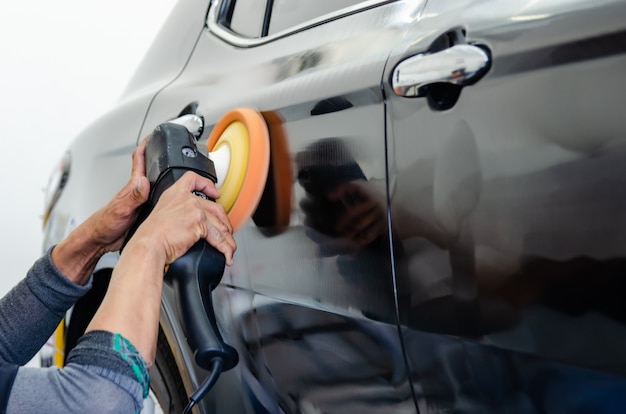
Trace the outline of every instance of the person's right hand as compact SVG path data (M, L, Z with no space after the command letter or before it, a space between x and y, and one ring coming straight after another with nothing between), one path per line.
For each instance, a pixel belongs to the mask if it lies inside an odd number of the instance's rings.
M156 249L158 254L162 254L166 264L170 264L184 254L199 240L203 239L224 254L228 265L233 264L233 256L236 249L236 243L233 237L233 229L223 207L215 202L204 199L191 192L199 191L214 199L220 196L212 181L192 172L188 172L162 194L153 210L139 227L128 243L127 248L140 241Z

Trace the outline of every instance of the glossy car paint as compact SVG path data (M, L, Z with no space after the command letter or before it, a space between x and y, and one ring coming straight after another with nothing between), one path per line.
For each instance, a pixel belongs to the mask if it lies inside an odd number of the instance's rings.
M407 99L396 95L386 82L389 155L390 208L395 247L395 269L399 286L400 315L405 335L407 353L421 408L451 410L462 404L468 412L571 412L592 403L603 413L602 404L617 404L624 399L613 394L625 384L610 374L624 374L624 306L621 298L624 236L621 227L625 199L623 194L626 126L620 104L626 91L623 72L626 67L625 3L621 2L584 3L580 2L481 2L480 12L473 7L474 1L430 1L408 42L398 46L390 60L389 69L409 56L426 51L449 28L462 27L468 43L486 46L493 56L492 69L477 84L464 88L454 107L447 111L432 110L425 99ZM597 396L599 384L610 384L612 396ZM424 336L420 331L456 336L464 339ZM572 402L563 396L585 390ZM605 376L592 370L608 371Z
M288 150L292 192L290 221L287 226L272 224L271 215L251 220L236 234L238 249L234 266L227 268L221 285L214 293L218 322L225 340L239 350L240 365L222 376L201 407L204 412L573 412L589 404L598 412L608 412L624 398L624 313L620 298L623 234L621 230L623 138L626 130L619 104L624 93L626 5L621 1L535 1L368 1L347 11L260 41L225 32L210 16L204 27L208 3L182 0L135 76L121 105L90 128L71 147L73 172L47 227L46 247L56 242L73 226L110 198L127 179L132 148L158 124L191 109L206 118L207 131L231 108L243 106L257 108L269 122L274 146L282 139ZM395 94L392 76L398 64L418 55L438 53L460 42L485 50L491 64L475 83L458 89L432 86L423 97L408 98ZM207 373L196 368L175 315L172 292L166 287L160 320L189 393Z
M407 12L418 13L424 3L414 2L409 6L398 3L377 7L255 47L243 49L231 46L208 30L202 35L185 72L154 99L142 136L164 119L173 117L190 102L198 102L198 111L210 125L231 108L241 106L257 107L266 117L278 117L293 164L293 214L288 229L275 229L278 234L269 237L251 221L235 235L238 243L237 263L226 272L223 282L230 287L226 292L215 291L224 335L238 340L242 357L238 375L247 377L247 387L254 387L259 404L272 413L285 404L293 410L306 405L325 407L344 406L359 411L372 404L365 390L373 390L386 401L381 404L386 408L415 410L397 332L389 247L382 238L377 244L380 248L362 257L350 257L340 238L328 236L304 224L308 219L299 206L307 196L303 186L318 187L325 191L340 182L364 176L384 187L385 174L384 103L380 83L389 52L389 44L397 44L404 34L394 27L396 16ZM326 170L336 161L345 156L353 157L354 176L335 176ZM223 378L214 390L224 404L226 382ZM275 340L283 335L305 336L299 340ZM183 335L176 334L180 349L186 349ZM237 338L240 331L246 332L245 338ZM335 206L325 206L329 214ZM290 323L293 313L300 316ZM352 388L356 380L363 385Z

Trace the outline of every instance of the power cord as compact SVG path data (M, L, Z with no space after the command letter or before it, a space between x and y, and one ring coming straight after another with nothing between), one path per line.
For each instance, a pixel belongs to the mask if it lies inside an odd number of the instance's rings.
M223 359L219 357L216 357L211 360L211 371L210 375L206 378L196 391L189 397L189 402L183 413L184 414L191 414L192 409L207 393L213 386L216 382L220 375L222 371L223 363Z

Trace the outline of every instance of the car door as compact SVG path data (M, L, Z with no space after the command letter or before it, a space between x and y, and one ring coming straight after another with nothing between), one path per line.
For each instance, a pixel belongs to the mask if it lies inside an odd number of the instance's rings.
M624 285L625 205L626 125L621 103L626 92L626 5L620 1L485 1L443 0L429 2L415 26L416 32L396 48L386 72L388 154L391 226L396 244L394 267L400 290L400 317L419 408L472 412L571 412L588 404L603 413L608 404L623 404L625 319L622 295ZM564 396L584 389L575 401Z
M208 28L200 38L182 76L166 88L154 100L144 126L143 136L159 123L191 110L205 117L206 131L200 139L202 144L215 125L231 108L245 107L259 111L268 125L272 150L284 152L272 158L270 179L281 206L287 205L286 220L274 217L278 208L264 197L251 218L236 232L237 250L235 264L226 270L221 287L214 292L218 322L226 340L239 350L240 364L234 371L224 374L215 388L214 404L224 407L227 400L250 400L249 406L237 408L275 412L348 410L354 412L416 410L397 328L395 289L387 227L385 112L381 78L390 52L405 37L405 25L418 15L425 2L333 1L326 2L273 1L273 8L267 9L265 1L214 1L207 20ZM166 315L185 358L191 361L175 318ZM186 364L192 384L205 374ZM280 177L288 176L286 188L271 179L278 169ZM164 310L172 307L166 291ZM229 386L245 391L240 393L227 392Z

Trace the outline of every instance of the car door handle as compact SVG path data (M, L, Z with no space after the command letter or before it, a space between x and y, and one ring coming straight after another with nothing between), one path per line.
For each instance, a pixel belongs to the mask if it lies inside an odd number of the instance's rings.
M433 84L438 84L442 83L464 87L473 84L483 76L489 68L491 59L488 53L481 47L470 44L458 44L440 52L415 55L404 60L397 65L392 74L391 84L395 94L405 97L421 97L426 96L426 86Z

